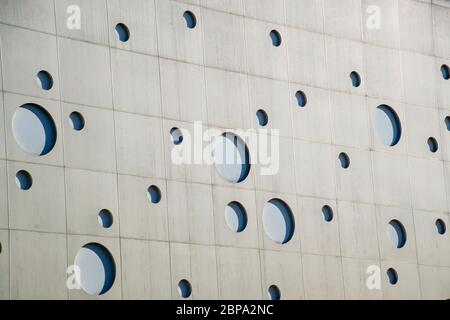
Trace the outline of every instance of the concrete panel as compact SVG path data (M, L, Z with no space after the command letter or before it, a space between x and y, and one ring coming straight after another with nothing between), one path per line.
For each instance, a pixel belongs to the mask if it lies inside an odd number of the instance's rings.
M94 44L67 39L62 38L58 38L58 46L60 63L61 91L62 98L65 102L69 102L106 108L111 108L112 104L112 92L110 62L110 56L108 48Z
M9 222L8 207L8 198L7 175L7 162L3 160L0 160L0 228L4 228L7 229L8 227Z
M123 113L116 113L115 116L118 173L136 175L146 177L164 177L164 162L163 153L156 153L152 150L162 150L163 142L161 134L161 123L160 119Z
M155 55L157 54L157 38L156 13L155 5L154 1L142 0L107 0L108 18L109 42L111 46L123 49ZM118 23L122 23L126 25L130 33L130 39L126 42L121 42L118 37L115 28Z
M122 299L122 269L120 242L119 238L99 237L75 235L68 235L68 259L67 261L68 265L73 265L77 252L85 245L91 243L96 243L102 245L110 252L115 264L115 278L112 287L105 293L101 295L91 295L80 289L75 289L69 290L69 300L113 300Z
M11 299L67 299L68 295L68 291L66 285L67 256L66 243L66 236L60 234L40 233L20 231L11 231L10 236L10 263L11 267L10 271L11 281Z
M324 0L324 32L335 36L350 39L360 40L362 36L361 33L361 4L360 0L346 0L340 1L328 0Z
M107 0L59 0L55 2L56 23L58 35L75 39L82 40L107 45L108 43L108 27L107 22L108 18L107 9ZM78 9L80 14L80 25L78 29L74 22L77 17ZM72 7L76 5L79 9ZM52 19L54 20L53 14Z
M171 289L169 243L126 239L121 239L122 270L123 288L123 299L171 299Z
M6 150L8 159L36 163L41 163L51 165L63 165L63 146L61 124L61 107L58 101L40 99L27 96L4 93L4 106L5 114L6 136ZM54 122L57 134L55 144L52 150L48 153L42 156L37 156L29 154L22 150L16 142L12 130L12 119L14 114L18 107L28 103L37 104L46 110L50 115Z
M0 25L0 33L2 49L2 72L4 81L3 90L47 98L59 98L59 86L58 63L56 44L56 37L51 35L41 33L4 25ZM53 79L53 87L49 90L43 90L37 77L38 72L43 71L47 71Z
M311 300L322 299L339 300L344 298L344 283L342 267L342 262L340 257L330 256L308 255L303 255L303 273L305 285L305 293L306 299L313 299Z
M299 222L297 225L297 231L300 235L301 249L302 253L321 255L329 255L340 256L341 252L340 247L339 224L339 215L335 201L317 198L297 197L297 203ZM333 211L333 218L330 222L325 221L322 209L325 206L329 206Z
M366 284L368 279L373 273L369 271L373 268L380 268L380 264L379 261L373 260L361 260L346 258L342 258L344 281L345 299L352 300L374 300L383 299L383 293L381 289L369 289Z
M0 299L3 300L10 299L10 260L9 239L9 230L0 230Z
M432 11L433 21L434 51L435 55L448 59L450 59L450 44L447 40L447 34L450 27L450 8L447 8L439 6L433 6Z
M267 21L276 23L281 24L285 24L285 9L284 0L247 0L243 1L244 11L244 15L255 19Z
M286 25L291 26L310 31L323 32L323 25L324 27L323 18L323 0L285 0Z
M115 49L111 50L111 61L113 80L113 98L114 108L117 110L153 116L161 116L160 84L158 58Z
M163 117L171 119L188 121L192 122L197 121L207 122L207 113L205 89L205 72L204 67L186 63L170 60L160 58L161 85L162 105L162 111Z
M230 70L245 72L247 71L246 46L244 34L244 17L222 13L215 11L204 9L202 12L202 16L205 27L204 30L205 54L205 65Z
M120 233L122 237L138 239L161 240L168 240L166 188L166 183L164 180L143 178L131 176L118 175L120 225ZM158 187L161 193L161 199L159 203L152 203L149 198L147 193L148 188L153 185Z
M419 265L419 269L422 297L423 299L427 299L440 300L449 299L450 295L450 268L442 267L438 267Z
M405 50L424 53L432 55L433 53L433 38L429 35L433 33L432 6L430 2L426 3L408 0L398 0L398 9L400 14L398 15L400 31L400 47Z
M167 198L168 210L169 240L179 242L186 242L200 244L214 244L215 239L214 234L214 219L213 210L212 191L211 186L207 185L191 183L186 183L174 181L167 181Z
M54 0L25 0L21 1L13 0L2 0L2 9L0 13L0 22L4 23L37 30L49 33L55 33L54 4Z
M64 175L64 171L62 167L56 167L17 162L8 161L7 167L8 181L9 215L9 228L16 229L51 232L66 232L65 196ZM32 176L32 185L30 189L26 190L20 190L16 184L16 173L21 170L25 170Z
M4 120L5 114L3 102L3 93L4 92L0 91L0 159L6 159L6 139L5 122ZM0 77L1 79L1 75L0 73Z
M64 130L64 161L67 167L112 172L116 172L116 156L113 111L71 104L63 103L63 120L62 122ZM81 114L85 123L83 129L79 131L74 130L70 118L71 112L77 112Z
M204 7L214 9L225 12L233 13L239 15L243 15L243 2L240 0L190 0L185 2L191 2L194 4L200 2L203 8Z
M156 15L158 30L158 37L159 53L161 57L168 58L199 64L203 64L203 24L200 7L199 7L173 1L161 0L155 0L156 6ZM185 11L190 11L195 15L197 22L195 28L191 29L187 28L183 15Z
M416 300L421 299L420 285L418 268L418 264L412 264L400 262L395 262L385 261L381 263L382 277L383 297L384 299L403 300ZM389 268L393 268L397 272L398 278L398 282L394 285L390 284L387 277L385 273Z
M253 299L262 299L263 297L261 291L262 286L259 251L255 249L241 249L229 247L217 247L217 256L219 287L219 299L238 299L242 300Z
M379 253L376 223L376 216L374 206L366 204L338 201L339 226L342 252L342 256L346 257L364 259L379 259Z
M115 174L95 172L75 169L65 169L65 177L67 192L66 200L67 216L67 224L68 232L72 234L81 234L111 236L118 236L120 228L119 225L117 188L117 177ZM101 210L108 210L112 216L112 225L108 228L103 228L98 220L98 215Z
M306 279L304 280L302 272L302 259L300 254L296 253L281 252L265 250L260 252L261 260L262 280L263 294L262 299L270 300L270 296L268 292L269 287L273 285L277 286L280 291L282 300L298 300L304 298L303 283Z

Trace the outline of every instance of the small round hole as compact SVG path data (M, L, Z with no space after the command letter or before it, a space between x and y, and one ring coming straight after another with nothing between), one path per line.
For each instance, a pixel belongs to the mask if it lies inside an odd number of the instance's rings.
M263 110L261 109L256 112L256 115L259 125L263 127L267 125L268 123L268 118L267 113Z
M438 144L435 138L431 137L430 137L427 142L430 152L435 153L438 151Z
M115 28L118 39L122 42L126 42L129 40L130 36L130 32L128 28L125 24L121 23L118 23Z
M109 228L112 226L113 222L113 217L110 211L106 209L103 209L99 212L98 217L98 221L101 227L105 228Z
M388 280L391 285L393 285L397 284L398 280L398 275L395 269L391 268L389 268L386 273Z
M150 201L155 204L160 202L161 198L161 193L160 189L156 186L152 185L147 190L147 194Z
M2 245L0 241L0 255L2 252Z
M37 73L37 79L38 83L43 90L50 90L53 86L53 79L49 72L42 70Z
M445 64L441 66L441 71L443 79L448 80L450 79L450 69L448 65Z
M78 112L74 111L69 116L70 123L72 127L72 129L76 131L80 131L84 128L85 124L85 121L83 116Z
M325 221L327 222L331 222L333 219L333 211L330 206L326 205L322 207L322 213Z
M444 121L446 126L447 130L450 131L450 116L447 116Z
M281 35L277 30L273 30L269 32L271 33L269 34L272 41L272 45L276 47L278 47L280 46L282 41Z
M187 28L192 29L196 27L197 21L197 20L194 14L190 11L185 11L183 15L183 17L185 20Z
M192 289L191 285L188 280L184 279L178 282L178 290L179 294L182 298L186 298L190 297L191 293L192 293Z
M182 131L178 128L175 127L170 130L171 139L173 143L173 144L177 145L181 144L183 140L183 136Z
M225 217L226 223L231 230L238 233L242 232L246 227L247 225L247 214L244 208L240 203L233 201L228 204L225 210Z
M352 82L353 87L359 87L361 84L361 78L359 74L355 71L353 71L350 73L350 77Z
M270 301L271 300L280 300L281 298L281 293L279 288L275 285L271 285L268 289L268 293Z
M26 171L25 170L21 170L16 173L15 180L17 187L22 190L29 190L31 187L33 182L32 179L31 175Z
M301 92L300 90L296 92L295 96L297 100L297 103L299 107L305 107L307 103L307 99L306 95L302 90Z
M438 234L443 235L446 233L446 226L445 222L441 219L437 219L435 223Z
M347 169L348 168L350 164L350 160L349 156L346 153L342 152L344 153L340 153L338 158L340 162L341 166L343 169Z

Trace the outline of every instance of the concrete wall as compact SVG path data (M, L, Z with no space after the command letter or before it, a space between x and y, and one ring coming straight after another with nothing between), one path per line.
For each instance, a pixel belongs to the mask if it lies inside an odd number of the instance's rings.
M268 299L268 286L277 285L283 299L450 299L450 232L439 235L434 222L440 218L450 229L450 135L444 120L450 113L450 81L443 80L439 67L450 64L450 1L441 0L0 0L0 245L0 299L179 299L177 284L182 278L191 281L193 299ZM175 166L171 160L170 128L179 127L192 132L194 121L202 120L205 127L249 129L257 126L255 112L263 107L269 117L268 128L280 128L280 170L276 176L261 176L256 165L242 184L228 183L210 166ZM109 249L117 265L114 286L102 296L91 296L81 290L68 290L66 268L72 264L79 248L93 241ZM58 134L53 150L41 158L27 154L15 143L11 124L15 109L28 102L43 106L53 118ZM272 198L281 198L291 207L296 227L292 239L284 245L275 244L264 232L262 221L263 206ZM375 108L386 103L396 111L403 127L401 140L394 148L381 145L374 135L372 119ZM248 212L248 225L242 233L233 233L227 228L224 217L225 205L238 200ZM407 243L401 250L393 247L386 232L388 223L393 219L401 221L407 233ZM81 29L72 31L66 27L68 5L81 7ZM366 269L373 264L381 269L381 290L368 290ZM25 192L16 187L15 173L26 169L33 176L33 187ZM381 30L367 29L368 6L381 7ZM46 70L53 76L53 88L44 92L35 81L38 70ZM74 110L84 115L85 129L74 132L68 118ZM107 208L113 216L113 225L106 230L98 225L97 213ZM126 43L118 41L114 28L118 22L128 25L131 37ZM153 184L160 188L162 199L157 205L148 201L146 189ZM188 29L182 17L186 9L196 14L196 28ZM282 46L274 48L268 35L274 29L282 35ZM358 89L352 86L348 74L355 69L363 80ZM307 107L300 108L294 95L300 89L308 96ZM324 222L321 210L324 205L331 207L335 215L331 222ZM341 169L338 154L345 151L351 160L349 169ZM398 284L390 285L385 274L390 267L398 273ZM427 138L435 137L440 148L434 154L428 150Z

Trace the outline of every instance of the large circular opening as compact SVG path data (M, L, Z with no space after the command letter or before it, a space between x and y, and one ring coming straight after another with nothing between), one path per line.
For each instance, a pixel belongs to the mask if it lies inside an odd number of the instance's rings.
M263 211L263 227L268 237L275 242L280 244L284 244L288 242L292 237L294 233L295 226L295 222L294 217L288 205L283 201L279 199L272 199L264 206Z
M390 107L386 105L381 105L375 109L373 120L373 125L376 138L377 137L378 141L385 145L390 146L395 146L399 141L401 137L401 124L399 119L395 111Z

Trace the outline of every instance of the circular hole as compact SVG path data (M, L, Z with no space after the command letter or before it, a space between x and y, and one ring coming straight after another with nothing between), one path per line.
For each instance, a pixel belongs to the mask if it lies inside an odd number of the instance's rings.
M183 17L185 20L187 28L192 29L196 27L197 21L197 20L194 14L190 11L185 11L183 15Z
M85 124L85 121L83 116L78 112L74 111L69 116L70 123L74 131L80 131L84 128Z
M441 71L443 79L448 80L450 79L450 70L449 66L448 66L445 64L444 63L441 67Z
M395 269L391 268L389 268L386 273L388 280L391 285L395 285L398 281L398 275Z
M192 293L192 289L191 285L188 280L184 279L182 279L178 284L178 290L179 294L182 298L186 298L190 297L191 293Z
M448 116L447 116L444 121L445 121L445 124L448 131L450 131L450 117Z
M118 39L122 42L126 42L129 40L130 36L130 32L128 28L125 24L121 23L118 23L115 28Z
M340 162L341 167L344 169L345 169L349 168L350 164L350 159L348 155L345 153L343 152L339 154L338 158Z
M333 211L330 206L326 205L322 207L322 213L325 221L327 222L331 222L333 218Z
M263 127L267 125L268 121L268 117L266 112L263 110L261 109L256 112L256 115L259 125Z
M307 98L304 92L299 90L299 91L296 92L295 96L297 100L297 103L299 107L305 107L307 103Z
M170 130L171 139L173 143L173 144L178 145L182 143L183 139L183 135L181 130L175 127Z
M350 73L350 77L352 82L353 87L359 87L361 84L361 78L359 74L355 71L353 71Z
M249 174L251 166L250 163L250 155L246 144L240 137L235 134L228 132L226 132L216 138L214 144L214 161L215 167L219 175L230 182L239 183L245 180Z
M280 33L276 30L273 30L269 33L272 43L273 46L278 47L280 46L282 41Z
M0 241L0 255L2 252L2 245Z
M430 152L435 153L438 151L438 144L435 138L431 137L427 140L427 142Z
M112 226L113 222L113 216L110 211L107 210L107 209L103 209L99 212L98 217L98 221L101 227L105 228L109 228Z
M225 217L226 223L231 230L235 232L241 232L246 228L247 224L247 214L244 208L240 203L233 201L228 204L225 210Z
M279 288L275 285L271 285L268 289L268 293L270 301L271 300L280 300L281 298L281 293Z
M387 230L388 236L394 246L399 249L405 246L407 238L406 230L405 229L402 223L397 220L391 220L388 224Z
M16 142L23 151L32 155L41 156L48 154L53 148L56 142L57 135L56 131L56 127L50 114L45 109L38 105L34 104L24 104L16 109L12 118L12 131Z
M288 242L292 237L294 233L295 225L294 217L288 205L283 201L279 199L272 199L264 206L263 211L263 227L265 231L269 238L276 242L280 244L284 244Z
M375 110L373 121L373 125L376 137L383 144L389 146L395 146L399 141L401 137L401 124L399 119L395 111L390 107L386 105L379 105Z
M31 187L33 182L32 179L31 175L26 171L25 170L21 170L17 172L15 176L15 181L18 188L22 190L29 190Z
M156 186L152 185L147 190L147 194L150 201L155 204L160 202L161 198L161 193L160 189Z
M44 90L50 90L53 86L53 79L50 73L44 70L37 72L37 80L40 87Z
M103 245L96 243L90 243L85 245L77 252L74 263L75 267L75 277L77 282L84 291L92 295L101 295L109 291L114 282L116 274L116 268L114 260L110 252Z
M441 219L437 219L435 223L438 234L443 235L446 233L446 226L445 222Z

